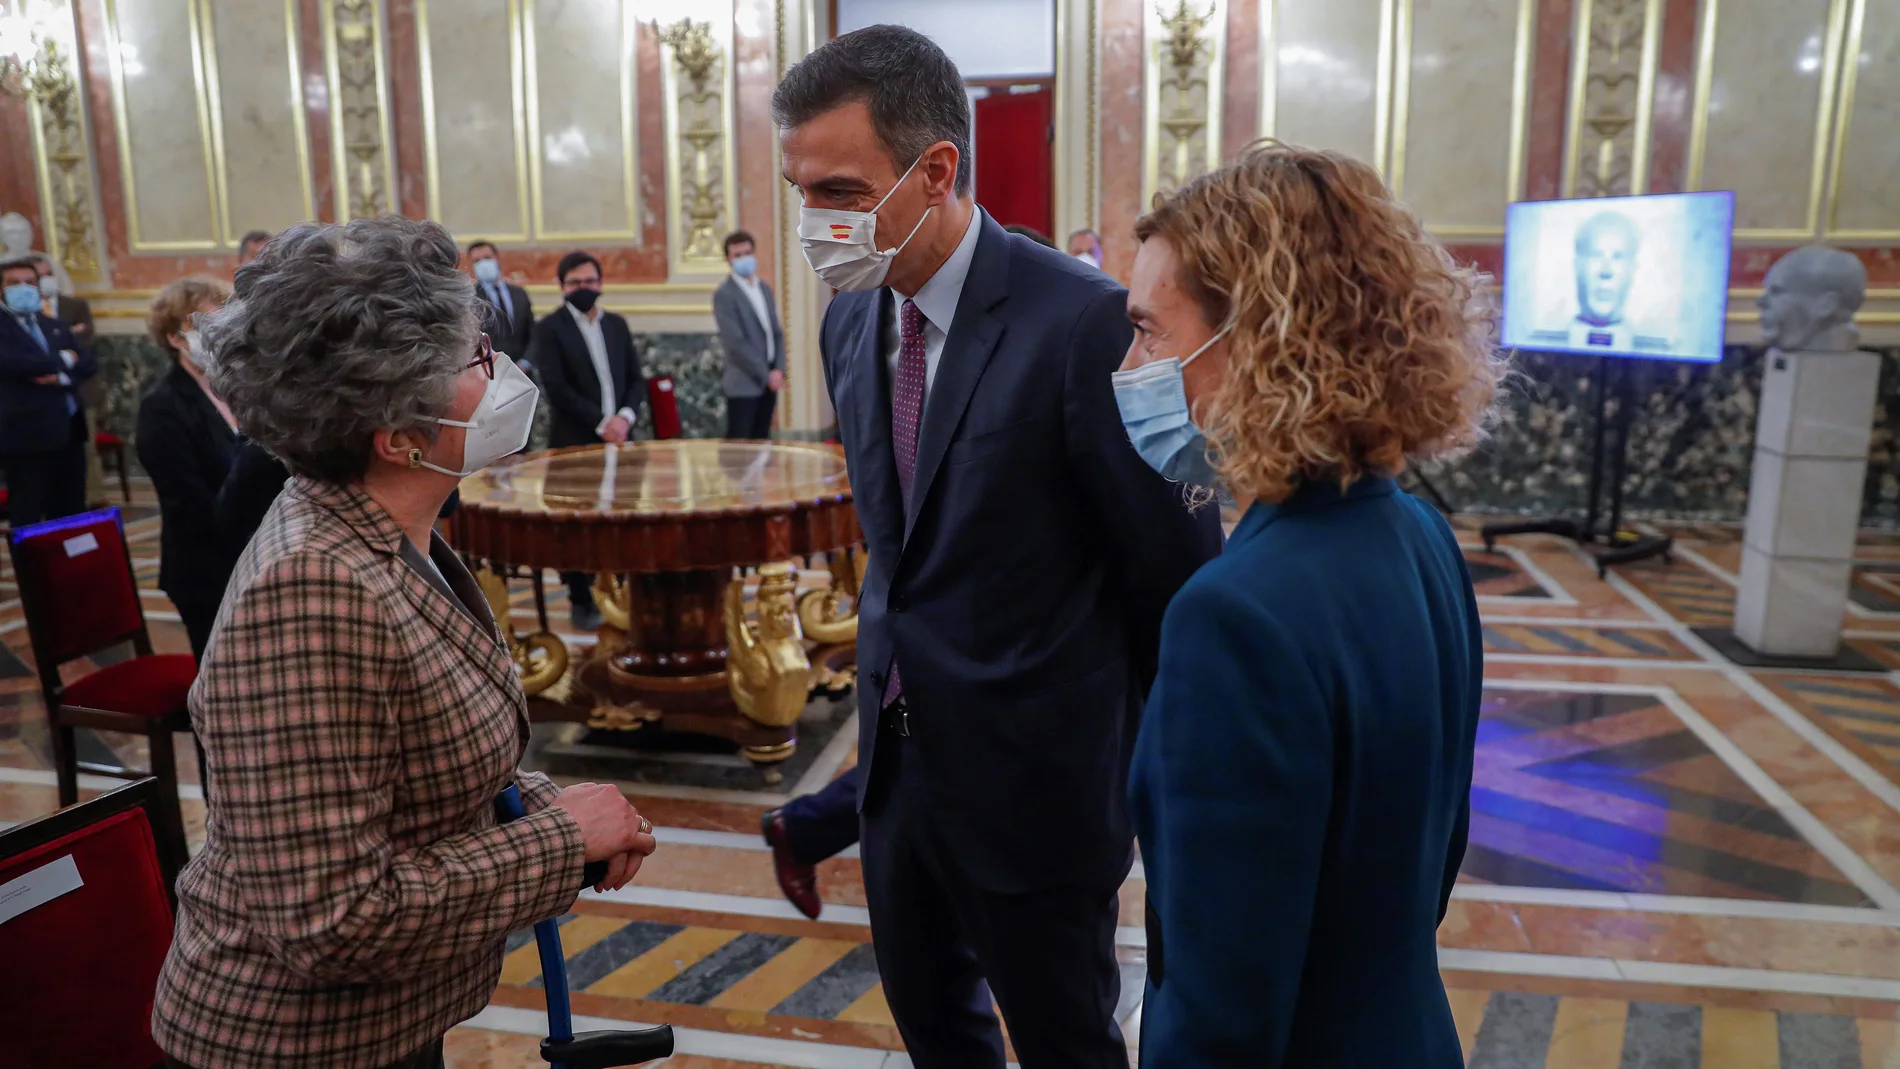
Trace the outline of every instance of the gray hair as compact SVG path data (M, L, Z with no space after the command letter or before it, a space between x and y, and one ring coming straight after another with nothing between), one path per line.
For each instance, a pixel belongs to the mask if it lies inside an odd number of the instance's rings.
M460 251L448 232L436 223L386 216L339 224L299 223L273 238L256 258L237 269L232 300L199 326L210 356L209 385L227 403L241 431L300 474L332 482L350 482L366 472L376 429L416 430L433 438L437 425L426 421L448 410L456 379L471 357L479 326L473 282L458 270Z
M972 185L971 121L969 100L960 71L938 45L917 31L895 25L875 25L846 33L821 46L789 69L771 98L775 123L782 129L793 128L844 105L859 101L867 103L875 135L900 173L912 166L931 145L947 140L958 150L958 167L953 191L960 197L968 195Z

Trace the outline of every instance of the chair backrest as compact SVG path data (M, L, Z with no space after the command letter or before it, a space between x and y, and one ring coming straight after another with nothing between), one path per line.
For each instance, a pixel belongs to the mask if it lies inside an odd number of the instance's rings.
M107 509L46 522L10 531L10 552L33 647L44 683L57 685L59 664L132 640L141 653L149 652L149 636L118 510Z
M171 944L173 925L171 890L174 873L163 868L152 831L159 791L156 779L147 778L54 814L0 832L0 958L18 973L0 1007L0 1066L86 1066L92 1069L147 1069L163 1059L149 1032L156 980Z
M680 436L681 426L674 380L669 376L660 376L648 380L649 405L652 415L655 439L674 439Z

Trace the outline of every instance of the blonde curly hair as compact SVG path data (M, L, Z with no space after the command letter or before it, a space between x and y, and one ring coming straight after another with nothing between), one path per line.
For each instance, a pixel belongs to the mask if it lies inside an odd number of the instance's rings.
M182 355L173 349L170 336L191 330L192 316L208 305L216 309L226 304L231 294L231 286L220 279L200 275L175 279L158 291L148 311L147 326L150 337L176 361Z
M1368 474L1398 474L1408 458L1445 456L1470 448L1485 436L1509 359L1494 346L1494 312L1479 272L1456 264L1366 164L1340 154L1263 140L1248 147L1236 161L1161 196L1135 226L1138 241L1163 237L1179 259L1180 281L1198 303L1210 327L1228 325L1226 370L1216 394L1202 399L1195 419L1207 432L1215 465L1232 493L1277 503L1306 481L1335 480L1343 487Z

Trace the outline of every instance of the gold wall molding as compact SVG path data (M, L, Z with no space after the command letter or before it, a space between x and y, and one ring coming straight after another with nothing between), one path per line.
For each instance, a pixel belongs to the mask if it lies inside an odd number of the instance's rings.
M521 0L521 27L523 38L525 100L533 230L533 240L582 242L609 241L637 245L643 244L644 231L640 201L636 119L636 68L638 24L633 0L621 0L620 7L621 39L618 51L622 59L618 73L617 100L620 110L622 181L620 191L628 226L624 229L576 230L551 230L545 222L544 146L541 128L537 23L537 0ZM670 191L673 176L668 173Z
M1842 174L1847 143L1852 131L1852 115L1856 98L1858 75L1870 0L1851 0L1841 72L1838 107L1834 129L1830 174L1826 196L1828 206L1824 238L1847 241L1900 241L1900 228L1842 228L1839 224ZM1890 6L1883 6L1883 12L1893 14ZM1895 62L1891 56L1885 63Z
M530 240L530 171L525 77L526 69L522 0L506 0L508 27L513 157L517 192L517 215L515 228L482 232L484 239L500 242L525 242ZM423 123L427 196L431 214L444 215L432 41L431 37L429 0L415 0L419 75ZM445 12L451 19L460 14L451 1Z
M21 63L9 62L0 69L0 89L26 101L33 148L35 177L41 204L41 243L74 282L91 282L101 278L101 262L97 242L98 229L93 206L93 160L86 122L85 103L75 63L77 56L72 8L63 0L45 0L32 10L41 35L36 38L38 52ZM16 14L26 15L23 4Z
M344 220L379 215L396 210L396 183L389 118L383 12L379 0L323 0L324 47L330 97L331 135L339 218Z
M1399 0L1378 0L1373 78L1373 125L1369 158L1364 150L1352 150L1347 153L1372 165L1382 178L1388 177L1392 154L1390 149L1397 80L1394 75ZM1285 134L1280 119L1280 61L1283 24L1282 3L1339 4L1362 3L1366 0L1259 0L1259 137L1278 138ZM1336 143L1302 140L1308 147L1339 148Z
M1578 0L1573 38L1579 45L1573 53L1563 189L1564 197L1616 196L1647 193L1654 93L1660 46L1663 0Z
M1840 81L1843 39L1852 0L1830 0L1809 165L1809 192L1803 225L1796 227L1736 228L1734 238L1741 240L1776 241L1810 241L1817 235L1829 171L1828 151L1835 122L1836 85ZM1693 107L1686 190L1703 191L1716 57L1715 47L1722 0L1703 0L1698 26L1695 94ZM1845 77L1851 87L1852 72Z
M686 18L660 29L666 144L668 255L671 274L724 274L727 270L721 239L735 226L737 190L732 108L735 84L732 60L732 14L729 3L704 5L709 22Z
M1525 158L1538 0L1517 0L1512 57L1511 101L1507 144L1506 204L1523 199L1525 191ZM1384 173L1395 196L1404 196L1411 112L1412 66L1416 0L1397 0L1391 23L1393 27L1390 154ZM1428 231L1440 237L1454 239L1499 239L1505 234L1503 225L1424 220Z
M1208 0L1205 8L1196 0L1155 0L1144 21L1144 169L1142 191L1143 208L1158 194L1178 188L1198 175L1220 167L1226 12L1225 0Z
M1054 217L1058 241L1077 229L1097 229L1099 209L1097 162L1100 143L1098 104L1100 88L1097 82L1098 56L1098 0L1056 0L1054 129L1057 148L1054 158Z
M208 232L202 237L156 240L146 237L136 175L136 148L128 121L125 84L128 48L121 38L120 0L105 0L105 8L114 123L118 143L129 245L132 253L152 252L209 251L220 247L219 218L220 195L212 131L214 105L212 101L208 65L216 62L206 42L202 0L181 0L186 11L192 84L194 116L197 123L204 171Z

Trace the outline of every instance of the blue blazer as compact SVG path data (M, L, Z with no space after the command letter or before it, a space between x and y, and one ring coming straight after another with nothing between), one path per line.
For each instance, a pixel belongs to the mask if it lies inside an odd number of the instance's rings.
M1240 1066L1455 1069L1464 1063L1436 961L1435 934L1465 849L1483 663L1478 614L1466 563L1444 518L1377 476L1341 492L1335 484L1305 486L1279 506L1256 504L1244 515L1223 556L1195 574L1166 612L1159 670L1137 743L1129 791L1147 879L1150 976L1141 1034L1143 1069Z
M68 410L68 398L83 412L78 386L96 372L96 365L91 350L77 340L66 324L35 312L36 320L47 342L44 349L13 313L0 308L0 453L12 454L54 451L73 442L72 416ZM66 374L70 385L41 385L33 380L47 374ZM63 350L73 350L78 360L70 370L59 354Z
M880 791L875 738L893 656L900 666L912 734L908 751L927 779L941 831L982 889L1001 893L1119 881L1134 857L1125 805L1126 764L1158 647L1160 619L1172 594L1221 544L1216 509L1188 510L1181 489L1158 476L1135 452L1121 423L1109 379L1131 343L1125 292L1103 273L1003 229L986 215L926 404L909 509L901 496L892 446L890 381L882 336L892 308L889 290L842 293L829 305L822 331L822 355L870 559L859 607L860 761L867 764L865 799Z

